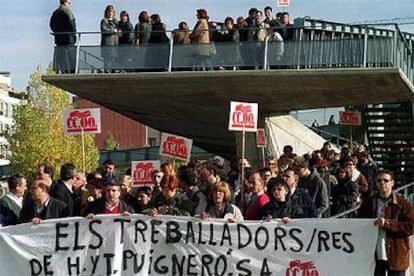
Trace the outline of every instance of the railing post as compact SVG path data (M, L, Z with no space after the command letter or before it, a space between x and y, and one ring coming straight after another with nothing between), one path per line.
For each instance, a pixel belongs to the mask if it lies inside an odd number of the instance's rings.
M394 45L393 50L394 50L392 55L393 59L393 63L394 67L398 67L397 63L398 61L398 29L396 23L394 26Z
M173 49L173 37L174 37L173 33L171 33L170 42L169 40L170 44L169 55L168 68L168 72L171 72L172 70L172 65Z
M268 57L267 59L268 51L268 46L269 36L266 36L265 40L265 44L264 53L263 69L265 70L269 69L267 68L268 66Z
M368 28L369 27L365 26L364 37L364 41L363 58L363 62L362 67L367 67L367 59L368 43Z
M296 57L297 55L297 69L300 69L300 64L301 52L303 36L303 28L300 28L299 35L298 47L298 51ZM294 66L294 62L292 65Z
M76 57L75 66L75 74L78 74L79 72L79 67L80 51L81 37L81 33L77 33L78 38L77 39Z

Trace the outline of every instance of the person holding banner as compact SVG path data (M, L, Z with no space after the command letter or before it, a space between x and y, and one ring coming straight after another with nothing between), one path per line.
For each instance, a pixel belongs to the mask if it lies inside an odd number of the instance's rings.
M268 182L268 187L270 194L270 202L269 202L258 210L257 215L257 219L271 220L279 218L285 223L289 222L294 218L305 218L306 214L300 206L292 202L289 195L290 191L288 184L281 179L273 178Z
M232 195L228 184L221 181L215 184L214 184L211 190L210 195L211 203L207 207L206 212L202 213L200 217L201 219L216 218L223 218L230 222L241 222L245 220L240 209L235 205L230 202L232 197Z
M20 222L25 222L32 221L33 224L40 224L42 220L56 218L60 218L69 216L69 210L67 204L49 195L50 187L51 184L48 179L38 178L33 182L30 190L31 194L33 200L25 202L22 207L20 214Z
M179 189L179 181L175 173L172 174L166 173L163 177L161 181L161 193L153 197L151 204L152 208L150 212L151 216L165 215L182 216L190 216L193 211L193 204L189 198Z
M180 176L180 179L181 185L186 194L186 195L193 203L193 209L191 213L192 216L199 216L202 214L201 213L205 212L207 205L207 201L206 197L202 191L201 191L197 185L198 183L197 178L194 172L190 171L186 170L188 171L184 171Z
M95 217L95 214L121 214L126 216L135 212L125 201L121 199L121 188L119 182L114 178L106 178L104 181L105 188L104 189L104 197L91 203L86 210L87 218L92 219Z
M378 192L368 199L363 200L360 208L358 211L358 217L363 218L376 218L374 225L379 229L377 244L375 253L376 265L374 275L398 275L405 276L405 272L408 268L410 263L410 249L409 238L414 232L414 210L412 205L400 195L392 191L394 184L394 176L392 172L387 170L383 170L378 173L376 177L376 185Z
M135 209L135 212L139 214L149 214L151 210L151 205L150 205L152 197L152 188L149 186L141 186L137 188L137 205Z

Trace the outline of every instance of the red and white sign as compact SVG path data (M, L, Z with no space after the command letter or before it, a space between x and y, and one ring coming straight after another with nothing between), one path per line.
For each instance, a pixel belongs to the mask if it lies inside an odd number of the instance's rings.
M277 0L277 7L286 7L290 5L290 0Z
M172 134L166 133L162 133L161 137L160 150L160 155L165 156L172 157L184 161L189 161L191 156L192 143L192 139L190 139Z
M350 111L341 111L340 113L339 111L340 118L339 123L343 125L361 125L361 116L360 112Z
M229 130L238 131L242 131L255 132L257 131L258 111L258 104L254 103L236 102L232 101L230 104L229 128Z
M266 147L266 141L265 130L262 128L258 128L256 134L256 139L257 147Z
M87 109L65 110L63 114L63 122L64 130L65 134L73 135L74 134L81 134L83 129L83 133L101 133L101 123L100 108L89 108Z
M153 185L152 174L155 169L160 169L160 161L158 160L147 160L143 161L132 161L131 164L131 169L133 180L133 185Z

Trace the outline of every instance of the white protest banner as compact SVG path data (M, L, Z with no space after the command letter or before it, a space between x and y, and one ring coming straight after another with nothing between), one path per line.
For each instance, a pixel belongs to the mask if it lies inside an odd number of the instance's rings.
M158 160L146 160L142 161L132 161L131 164L131 170L133 178L133 185L144 185L153 184L152 176L152 172L156 169L160 169L160 161Z
M162 275L302 275L321 276L325 275L346 276L350 275L357 276L373 275L375 263L374 256L378 230L373 223L373 219L311 219L295 220L291 223L283 224L279 219L270 222L252 221L240 223L228 223L223 220L211 220L201 221L197 218L162 216L153 218L141 215L124 216L114 215L98 215L95 219L75 218L47 220L38 225L24 224L0 229L0 265L2 275Z
M63 122L64 130L65 134L73 135L74 134L81 134L82 132L87 133L101 133L101 123L100 108L87 108L85 109L65 110L63 114Z
M172 134L166 133L162 133L161 137L160 146L160 156L166 156L175 158L179 160L188 161L190 160L192 147L192 139L190 139Z
M229 126L229 130L236 131L241 131L256 132L257 128L258 114L258 103L251 103L237 102L231 101L230 106Z

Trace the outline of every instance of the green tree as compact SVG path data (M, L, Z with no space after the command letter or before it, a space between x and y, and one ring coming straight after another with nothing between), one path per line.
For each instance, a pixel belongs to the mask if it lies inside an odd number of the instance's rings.
M31 75L27 89L28 95L27 104L17 107L14 111L15 126L8 130L6 136L10 144L10 150L12 154L11 163L12 172L16 172L23 173L30 177L34 175L37 164L46 161L50 163L58 170L63 163L72 162L79 168L83 169L82 146L81 135L64 135L62 118L64 110L71 108L68 93L41 80L42 69L39 66L36 71ZM94 141L93 135L87 134L85 137L85 167L86 171L92 171L97 167L99 158L99 153ZM50 66L45 73L49 75L55 74Z
M112 133L112 132L109 131L104 142L104 149L107 150L111 151L115 149L117 143Z

